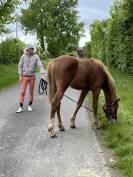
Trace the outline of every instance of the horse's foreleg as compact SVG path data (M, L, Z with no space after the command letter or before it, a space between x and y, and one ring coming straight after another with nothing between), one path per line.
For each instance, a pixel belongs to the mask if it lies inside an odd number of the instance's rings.
M92 95L93 99L93 119L94 117L93 124L93 128L96 129L100 128L97 118L97 112L98 106L98 102L100 91L100 89L96 89L98 90L94 90Z
M88 92L88 90L82 90L80 94L79 100L78 101L76 110L75 110L70 122L70 127L72 128L76 128L75 123L76 116L78 111L82 105L85 98Z
M56 111L60 110L59 109L60 103L60 101L63 96L64 92L60 90L57 90L57 91L52 102L51 107L51 111L49 124L48 131L50 132L50 136L53 137L57 136L56 135L54 131L54 120Z
M60 113L60 107L61 103L59 103L59 105L57 109L57 114L58 122L58 126L60 131L65 131L65 128L63 126Z

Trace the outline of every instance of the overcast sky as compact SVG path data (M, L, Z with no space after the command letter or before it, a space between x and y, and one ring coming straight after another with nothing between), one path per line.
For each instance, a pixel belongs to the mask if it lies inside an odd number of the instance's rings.
M85 26L85 37L81 38L80 43L79 41L79 46L81 47L83 46L85 42L90 41L89 29L89 25L95 20L97 19L100 20L108 18L110 16L109 13L110 8L113 3L113 0L78 0L78 8L80 19L80 20L84 22ZM31 35L25 35L19 28L18 31L18 38L19 38L26 43L35 43L35 36ZM15 25L11 25L11 29L12 27L14 31L15 31ZM13 34L12 32L12 36L16 37L15 36L15 32Z
M112 6L113 2L113 0L79 0L78 7L79 15L81 20L84 22L85 26L85 37L81 38L79 45L82 46L83 46L86 41L90 41L89 28L90 24L92 24L94 20L99 20L106 19L111 16L110 15L109 10L110 12L110 7Z

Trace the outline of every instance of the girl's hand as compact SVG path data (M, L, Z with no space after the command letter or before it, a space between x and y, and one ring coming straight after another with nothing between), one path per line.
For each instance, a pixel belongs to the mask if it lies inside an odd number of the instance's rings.
M43 80L45 80L45 77L43 76L40 78Z
M22 82L23 79L21 75L19 78L20 83L21 82Z

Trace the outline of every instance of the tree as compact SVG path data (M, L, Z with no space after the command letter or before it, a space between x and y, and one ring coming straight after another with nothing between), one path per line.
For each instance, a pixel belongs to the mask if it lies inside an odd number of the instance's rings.
M133 74L133 11L132 13L133 5L133 1L131 0L116 0L113 5L110 12L111 14L111 18L106 20L100 21L94 21L92 25L91 26L91 53L92 57L96 57L100 59L107 64L111 66L117 67L119 69L128 72L132 72Z
M25 47L25 44L21 41L18 39L17 39L9 38L11 39L7 39L0 44L0 64L18 63L19 60L21 55L22 55L24 47Z
M133 11L132 13L133 5L133 1L131 0L117 0L111 10L112 21L112 25L110 33L110 36L112 36L112 41L114 45L114 60L116 60L116 64L119 69L130 72L133 72L133 59L132 61L133 55L133 47L132 49L133 43Z
M43 0L45 1L39 0L32 0L32 1L29 5L29 9L22 10L22 15L20 19L22 25L26 32L31 32L36 34L42 48L44 49L45 43L45 39L47 44L49 52L55 56L59 55L64 52L62 51L73 49L73 46L77 46L81 33L83 29L83 23L79 22L78 21L78 13L76 9L77 5L77 0Z
M8 32L8 31L5 26L7 24L8 24L14 19L12 15L11 15L15 10L16 5L19 3L19 0L11 0L3 1L5 0L0 0L0 34L3 33Z
M91 26L91 53L92 57L98 58L104 62L108 65L109 64L108 47L109 33L110 23L110 19L106 19L108 20L98 21L99 20L94 21L94 22Z
M92 57L91 56L91 42L86 42L84 48L83 49L85 53L85 56L88 58Z

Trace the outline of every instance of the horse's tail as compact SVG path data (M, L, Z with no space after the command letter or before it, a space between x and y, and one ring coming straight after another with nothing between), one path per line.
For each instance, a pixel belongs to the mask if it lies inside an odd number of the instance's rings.
M56 91L57 90L55 81L54 77L54 73L55 61L51 61L50 63L49 61L48 68L48 73L49 87L49 102L51 103L55 95Z

